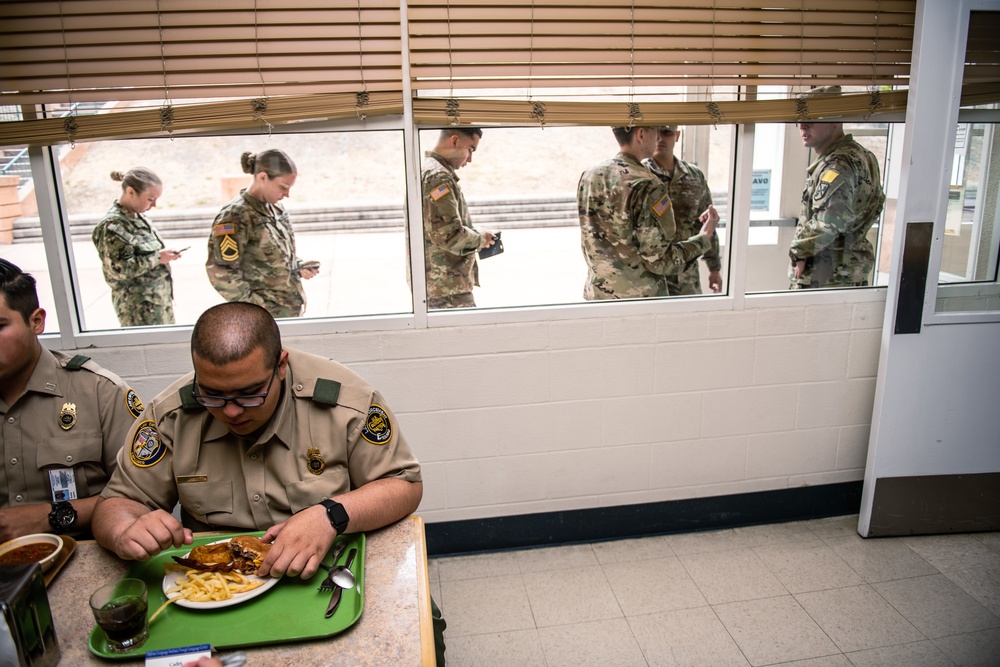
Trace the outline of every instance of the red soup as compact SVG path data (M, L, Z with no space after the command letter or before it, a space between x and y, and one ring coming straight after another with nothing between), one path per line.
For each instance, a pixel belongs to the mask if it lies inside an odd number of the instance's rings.
M39 562L53 553L56 549L56 545L49 543L29 543L29 544L16 548L0 555L0 565L15 565Z

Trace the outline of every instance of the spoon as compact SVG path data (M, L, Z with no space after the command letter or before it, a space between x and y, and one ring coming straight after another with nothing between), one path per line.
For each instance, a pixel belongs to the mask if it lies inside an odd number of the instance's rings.
M352 550L349 554L347 560L343 566L337 566L330 571L330 579L338 586L344 589L350 589L354 587L356 582L353 572L349 569L354 559L356 551Z

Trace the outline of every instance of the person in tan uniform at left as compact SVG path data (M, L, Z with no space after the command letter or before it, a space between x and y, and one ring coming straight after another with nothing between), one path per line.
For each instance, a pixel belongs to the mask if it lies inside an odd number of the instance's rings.
M40 308L34 278L7 260L0 259L0 448L4 463L0 468L0 542L27 534L51 532L86 538L90 536L91 512L116 465L116 456L143 405L135 392L115 375L84 356L50 351L42 346L38 337L44 332L46 312Z

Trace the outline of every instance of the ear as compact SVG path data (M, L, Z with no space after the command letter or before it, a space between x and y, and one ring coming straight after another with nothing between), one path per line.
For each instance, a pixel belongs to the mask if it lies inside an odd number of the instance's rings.
M282 350L279 358L277 374L280 380L284 380L286 376L288 367L288 351Z
M40 335L44 332L46 316L46 311L41 308L37 308L29 317L28 324L32 331L36 335Z

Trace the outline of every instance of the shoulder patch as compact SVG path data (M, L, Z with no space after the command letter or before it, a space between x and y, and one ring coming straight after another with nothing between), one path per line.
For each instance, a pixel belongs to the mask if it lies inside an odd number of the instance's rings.
M228 233L223 235L219 245L220 256L223 261L232 262L239 259L239 248L238 244L233 237L231 233Z
M137 419L144 409L144 406L141 400L135 391L129 386L125 398L125 403L130 413Z
M448 184L442 184L436 188L429 193L431 198L435 201L437 201L451 192L447 185Z
M337 405L341 387L341 383L333 380L320 378L316 380L313 392L312 398L314 402L329 405Z
M86 362L90 360L90 356L80 355L76 355L68 361L65 366L66 370L76 371L80 370Z
M671 208L671 202L668 195L664 195L661 199L651 206L653 211L659 218Z
M234 224L230 222L222 223L214 225L213 230L213 236L220 236L235 233Z
M832 169L826 169L820 177L820 181L827 183L831 183L839 176L839 172Z
M389 442L392 436L392 427L388 414L383 407L377 404L373 404L369 407L362 433L363 438L372 444L383 445Z
M147 419L140 423L136 429L130 448L130 460L136 466L142 468L148 468L162 460L166 452L166 447L161 441L153 421Z

